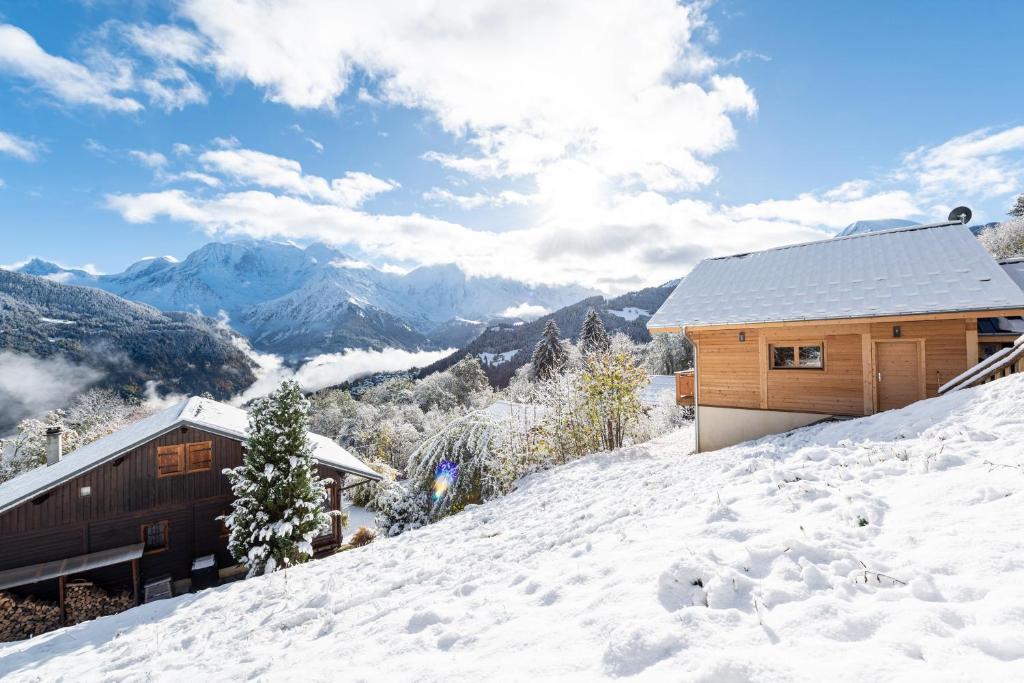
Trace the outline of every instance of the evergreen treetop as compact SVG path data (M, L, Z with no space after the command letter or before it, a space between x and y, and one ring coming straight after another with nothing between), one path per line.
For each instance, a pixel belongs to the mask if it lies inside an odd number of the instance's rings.
M554 319L549 319L546 324L541 338L538 342L533 353L532 361L534 376L540 380L545 380L562 371L568 359L568 352L561 340L560 331Z
M605 328L602 320L595 308L591 307L588 311L580 330L579 345L581 353L585 356L608 351L611 346L611 340Z
M1020 194L1016 199L1015 204L1008 213L1009 216L1019 218L1024 216L1024 194Z

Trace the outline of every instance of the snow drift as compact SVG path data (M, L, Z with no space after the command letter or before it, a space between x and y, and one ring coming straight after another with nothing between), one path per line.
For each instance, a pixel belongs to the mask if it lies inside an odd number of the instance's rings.
M600 454L524 480L515 493L421 530L279 574L158 603L0 648L0 676L10 680L327 680L331 679L396 681L624 677L646 680L1010 680L1024 673L1024 377L1018 376L864 419L821 425L712 453L689 455L692 434L680 432L640 447Z

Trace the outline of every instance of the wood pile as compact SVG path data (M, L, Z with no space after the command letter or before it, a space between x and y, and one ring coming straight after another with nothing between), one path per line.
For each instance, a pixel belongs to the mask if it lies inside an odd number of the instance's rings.
M0 591L0 642L8 642L27 638L60 628L60 610L58 602L38 599L33 597L22 598ZM103 616L118 613L134 606L131 592L108 592L88 582L68 582L66 592L67 625L76 624Z
M19 640L37 635L59 628L59 607L57 603L38 601L32 598L20 599L6 592L0 592L0 642L7 642Z

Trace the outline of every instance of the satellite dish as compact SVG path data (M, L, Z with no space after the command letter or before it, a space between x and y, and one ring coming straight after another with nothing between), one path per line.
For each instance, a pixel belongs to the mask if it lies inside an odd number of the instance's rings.
M964 225L970 222L972 216L972 212L967 206L960 206L953 209L948 216L948 221L957 221Z

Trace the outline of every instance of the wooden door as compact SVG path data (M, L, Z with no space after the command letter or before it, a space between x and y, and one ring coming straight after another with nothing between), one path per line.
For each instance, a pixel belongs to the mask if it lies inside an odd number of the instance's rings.
M925 397L925 381L923 364L924 360L923 342L916 340L888 340L875 342L875 376L877 407L879 411L901 408Z

